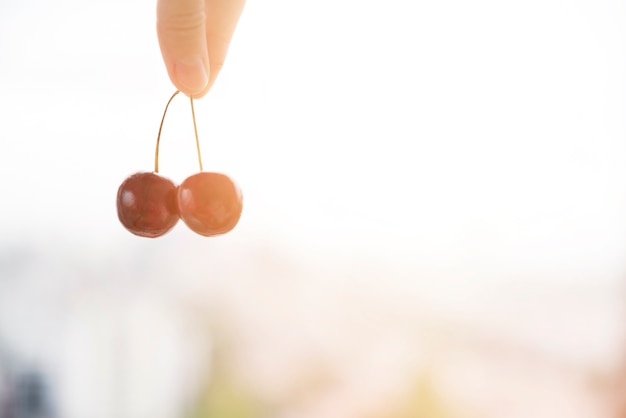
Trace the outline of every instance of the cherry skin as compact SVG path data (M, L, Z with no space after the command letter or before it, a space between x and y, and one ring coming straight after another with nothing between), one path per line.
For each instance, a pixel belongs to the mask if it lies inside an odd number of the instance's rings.
M213 236L223 234L233 229L239 221L242 210L242 193L234 181L224 174L212 172L200 172L187 178L178 188L178 211L183 222L193 231L204 236Z
M143 172L131 175L119 186L117 197L117 210L119 219L125 228L135 235L151 238L159 237L169 231L179 220L176 199L176 185L170 180L155 173Z

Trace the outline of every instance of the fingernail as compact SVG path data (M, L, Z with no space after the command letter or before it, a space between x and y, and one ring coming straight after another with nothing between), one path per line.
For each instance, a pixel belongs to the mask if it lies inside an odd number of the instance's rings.
M175 71L178 82L190 93L199 93L205 88L208 83L208 75L202 57L196 56L189 59L179 61L175 63Z

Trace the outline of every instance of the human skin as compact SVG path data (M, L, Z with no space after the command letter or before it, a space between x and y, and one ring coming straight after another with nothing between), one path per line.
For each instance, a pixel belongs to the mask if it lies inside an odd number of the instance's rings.
M210 89L224 64L230 42L246 0L157 0L157 33L163 60L170 78L175 87L188 96L201 99Z

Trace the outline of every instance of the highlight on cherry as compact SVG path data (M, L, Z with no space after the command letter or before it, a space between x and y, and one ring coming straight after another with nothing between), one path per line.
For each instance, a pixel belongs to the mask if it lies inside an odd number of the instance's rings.
M199 168L198 172L185 179L180 186L159 173L159 149L161 134L166 114L170 104L179 91L177 90L170 98L166 105L161 121L156 142L154 172L138 172L125 179L119 187L117 195L117 214L122 225L131 233L141 237L154 238L164 235L174 227L180 218L193 231L204 236L215 236L229 232L236 226L241 216L243 199L240 188L230 177L221 173L203 171L201 155L193 100L190 96L191 111L194 129Z

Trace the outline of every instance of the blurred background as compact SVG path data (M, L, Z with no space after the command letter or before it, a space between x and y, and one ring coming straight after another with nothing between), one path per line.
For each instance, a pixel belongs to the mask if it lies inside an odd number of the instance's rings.
M205 169L229 174L244 192L244 211L239 225L230 234L210 239L197 236L180 223L164 237L152 240L134 237L118 223L115 205L117 188L130 173L152 170L155 139L165 102L174 91L162 63L155 35L155 1L0 0L0 418L409 418L626 417L626 28L626 3L622 0L445 0L333 1L250 0L239 23L225 66L212 92L195 104ZM172 102L163 130L159 172L179 183L198 169L189 104L180 96Z

